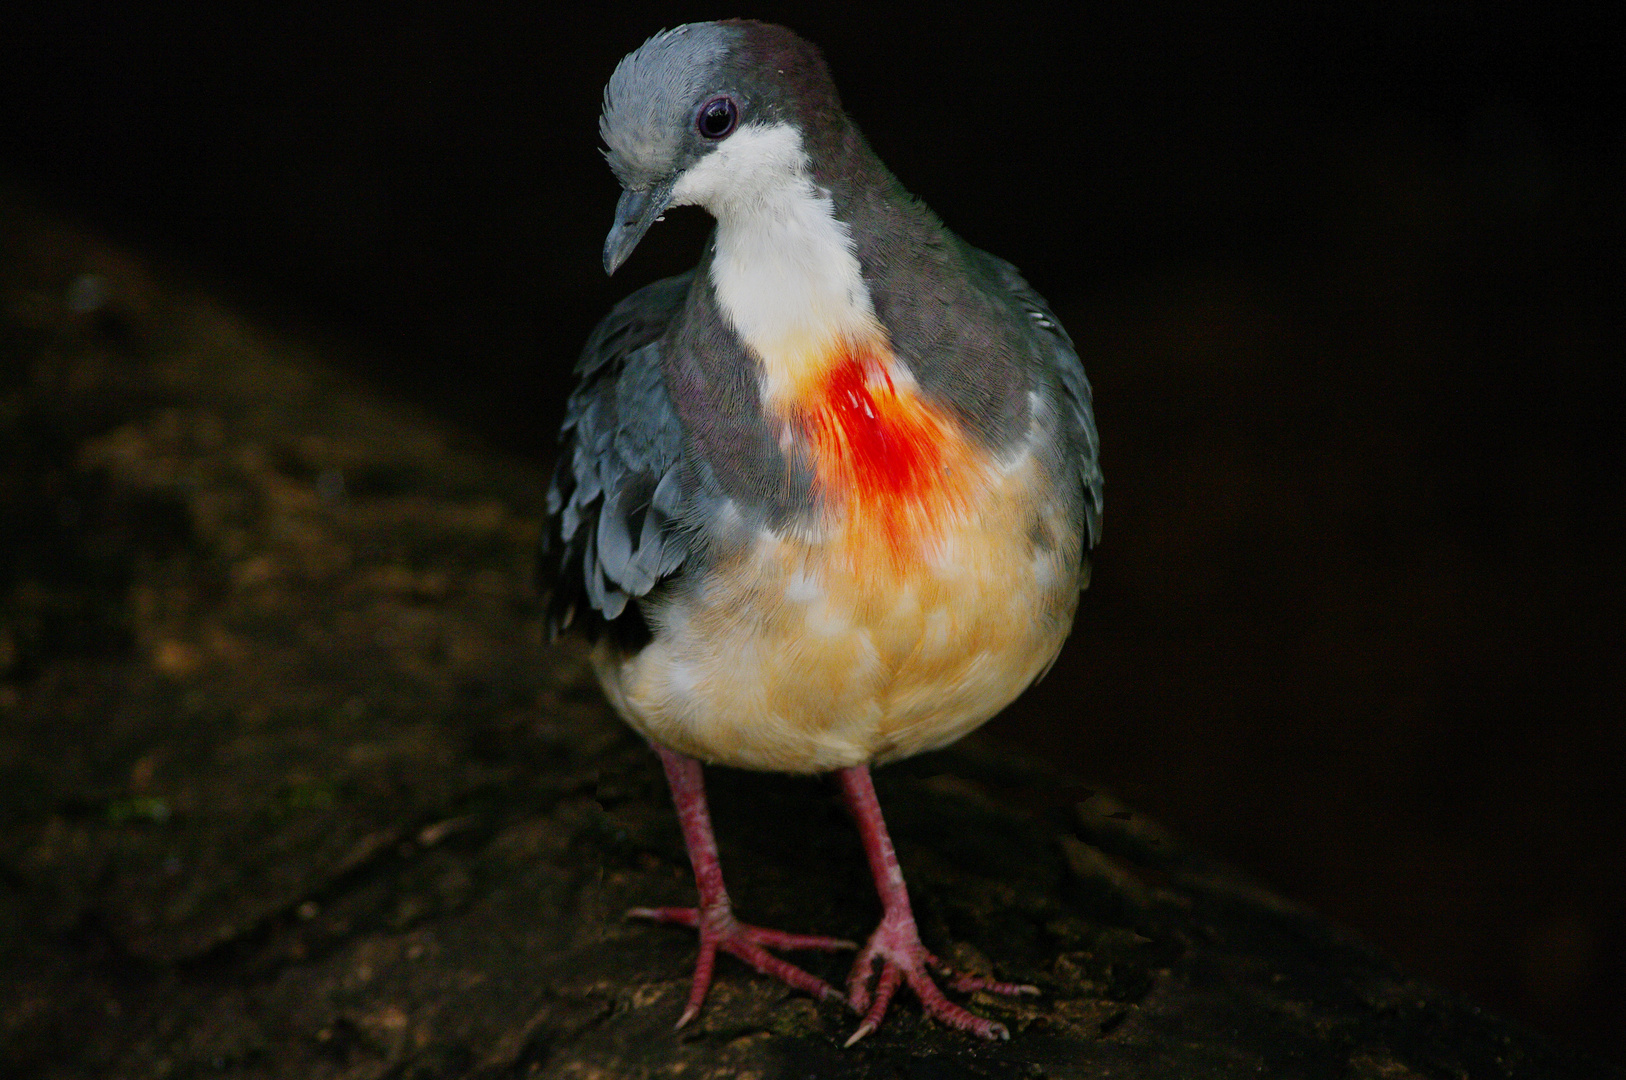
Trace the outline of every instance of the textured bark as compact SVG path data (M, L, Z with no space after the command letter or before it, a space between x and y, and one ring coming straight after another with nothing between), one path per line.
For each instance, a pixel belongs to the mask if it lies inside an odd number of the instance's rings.
M1578 1077L1622 1074L1545 1043L1409 976L1363 945L1210 862L1110 799L975 742L880 772L876 779L927 945L958 968L1042 988L1037 1000L974 995L968 1006L1012 1029L1011 1042L991 1045L928 1024L906 997L868 1041L843 1051L856 1017L794 994L725 957L700 1020L676 1035L696 947L691 932L623 920L630 906L692 904L690 871L657 759L603 707L576 646L547 646L530 586L542 469L473 451L210 301L153 277L138 260L0 202L0 530L0 1074L22 1077L1068 1077L1119 1076ZM880 915L861 850L832 784L714 770L708 775L724 866L742 920L863 941ZM804 952L795 960L840 986L847 957Z

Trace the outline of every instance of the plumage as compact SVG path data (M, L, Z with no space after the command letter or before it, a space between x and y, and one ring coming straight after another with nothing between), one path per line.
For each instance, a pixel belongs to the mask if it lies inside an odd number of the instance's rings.
M652 916L700 928L703 952L685 1021L698 1009L719 947L800 988L830 996L834 988L761 950L818 941L738 925L723 891L695 759L786 772L838 771L864 833L888 914L852 976L848 1000L868 1008L859 1036L874 1028L899 982L907 981L934 1017L988 1037L1004 1030L949 1003L932 987L901 883L884 864L890 850L866 768L950 743L989 718L1048 667L1065 639L1101 523L1102 483L1089 384L1070 340L1052 311L1010 264L965 244L907 192L875 156L844 112L819 52L784 28L730 21L691 25L657 35L618 64L606 91L601 133L623 192L604 252L612 273L668 205L699 203L718 220L695 271L640 288L610 312L584 346L548 504L549 622L554 631L578 623L595 638L594 667L615 709L663 754L702 892L700 908ZM871 959L884 966L873 1004L866 984Z
M548 622L553 633L571 625L584 594L598 623L638 622L638 611L627 614L628 600L643 596L682 566L685 545L679 534L686 490L678 474L683 434L663 383L659 339L680 309L693 273L658 281L639 290L618 304L590 336L574 371L582 381L569 400L561 435L564 447L547 495L548 527L544 534L544 567L552 580Z

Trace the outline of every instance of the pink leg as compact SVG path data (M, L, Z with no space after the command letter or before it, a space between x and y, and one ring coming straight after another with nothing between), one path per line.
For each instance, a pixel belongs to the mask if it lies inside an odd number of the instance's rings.
M865 1016L846 1045L850 1046L874 1031L883 1019L894 993L905 981L920 1000L927 1014L944 1024L989 1039L1009 1039L1005 1026L975 1015L947 1000L925 971L928 966L944 976L949 986L961 992L979 990L1011 995L1039 993L1036 987L1005 983L953 973L924 948L920 940L901 870L879 806L868 767L854 766L838 773L846 802L858 826L883 906L883 919L858 956L849 979L849 1002ZM876 961L883 963L872 999L868 985Z
M855 943L833 938L786 933L743 924L734 918L725 888L705 795L702 766L698 761L655 744L665 769L700 894L698 908L637 908L628 912L629 916L697 928L700 935L700 949L687 1005L676 1026L680 1029L697 1016L712 980L717 951L721 950L742 959L763 974L775 977L795 988L824 1000L843 1000L843 995L831 985L767 952L765 948L854 949Z

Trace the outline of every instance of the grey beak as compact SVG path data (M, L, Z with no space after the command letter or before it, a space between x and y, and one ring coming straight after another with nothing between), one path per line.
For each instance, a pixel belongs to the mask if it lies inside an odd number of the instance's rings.
M628 189L623 191L616 209L614 223L606 239L604 250L604 264L607 274L612 275L631 253L651 226L666 210L671 200L672 182L662 182L645 190Z

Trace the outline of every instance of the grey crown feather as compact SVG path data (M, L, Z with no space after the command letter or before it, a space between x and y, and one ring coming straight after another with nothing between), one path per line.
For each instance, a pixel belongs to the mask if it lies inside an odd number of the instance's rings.
M676 165L689 124L689 111L714 77L719 62L730 52L740 34L738 29L711 24L690 24L657 34L620 61L606 86L599 126L608 164L623 186L641 187L668 175Z

